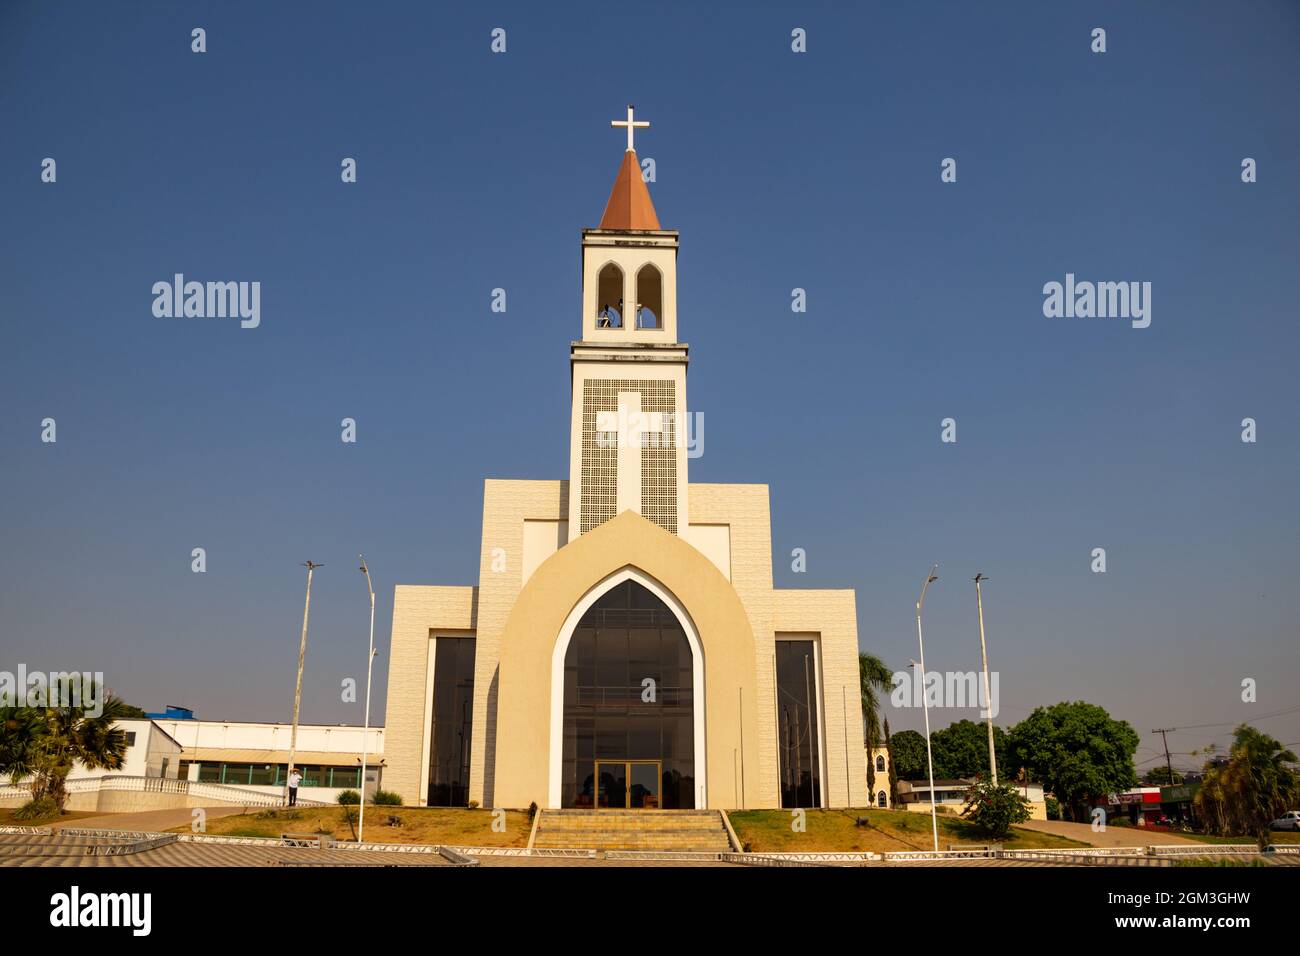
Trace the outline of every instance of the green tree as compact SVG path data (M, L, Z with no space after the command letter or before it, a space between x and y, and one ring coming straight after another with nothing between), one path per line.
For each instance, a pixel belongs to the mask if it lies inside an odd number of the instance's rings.
M118 770L122 766L127 746L126 733L114 724L123 717L123 701L89 683L72 695L73 701L50 701L48 707L7 707L0 710L0 775L7 776L16 784L29 776L33 803L50 799L62 812L67 802L66 778L77 763L86 769ZM101 702L97 708L88 705L93 701Z
M1146 786L1168 786L1172 784L1180 784L1184 781L1182 775L1175 770L1171 781L1169 769L1166 765L1149 769L1142 777L1142 783Z
M1226 763L1207 762L1204 781L1194 800L1197 813L1213 833L1228 836L1254 836L1262 850L1270 841L1270 823L1300 800L1300 778L1290 765L1296 762L1297 756L1275 739L1244 723L1234 731L1234 739Z
M1026 770L1030 778L1042 782L1069 812L1070 820L1087 820L1087 801L1111 792L1123 791L1136 785L1137 779L1133 764L1133 756L1139 744L1138 734L1127 722L1113 719L1103 707L1076 700L1037 708L1010 732L1009 748L1012 763Z
M1029 819L1030 813L1027 799L1014 787L1007 783L993 784L990 778L981 776L969 790L961 815L970 820L985 834L996 839L1005 839L1012 825Z
M925 737L920 733L912 730L905 730L893 734L891 741L891 753L892 763L897 779L909 781L924 780L927 776L927 763Z
M961 720L931 734L936 779L971 778L981 775L990 777L987 724L968 720ZM994 746L1001 778L1007 780L1013 777L1007 751L1007 734L1002 728L994 725Z
M874 795L876 791L873 751L880 747L882 738L880 719L881 707L879 694L888 692L892 686L892 673L878 657L861 651L858 655L864 738L867 750L867 776L869 793Z

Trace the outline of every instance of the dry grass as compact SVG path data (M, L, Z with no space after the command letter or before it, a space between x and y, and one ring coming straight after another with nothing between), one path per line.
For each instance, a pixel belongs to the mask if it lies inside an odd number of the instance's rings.
M506 811L504 833L493 830L493 811L450 808L422 808L366 806L364 837L367 843L422 844L516 847L526 846L532 824L526 811ZM211 835L277 838L286 833L327 833L342 841L353 841L356 837L345 816L345 807L301 808L255 811L208 819L206 832ZM390 826L389 817L399 818L401 826ZM190 832L189 825L175 828L173 832Z
M740 840L755 852L883 852L933 849L930 815L906 811L845 809L841 810L808 810L806 814L806 832L794 832L791 810L729 811L728 815ZM948 849L950 844L983 844L992 842L967 821L951 816L940 815L938 819L940 849ZM1024 849L1058 847L1083 847L1089 845L1062 837L1014 827L1010 836L1000 843L1006 849ZM855 825L858 817L865 817L870 825L862 827Z

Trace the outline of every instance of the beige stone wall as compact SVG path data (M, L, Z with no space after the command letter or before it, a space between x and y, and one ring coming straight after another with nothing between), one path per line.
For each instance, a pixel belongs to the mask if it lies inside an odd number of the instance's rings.
M826 750L826 796L831 806L865 807L869 805L866 783L865 746L862 731L862 716L859 683L855 593L851 590L782 590L773 591L776 598L775 629L777 633L818 635L820 642L824 737Z
M426 685L429 663L429 639L433 631L472 633L475 627L478 588L463 586L421 586L399 585L395 590L390 649L384 751L384 787L400 794L407 805L424 805L428 790L420 779L427 743L425 736L425 720L427 705Z
M496 737L496 781L494 806L523 807L534 801L545 807L550 798L552 659L557 639L569 614L592 587L629 566L641 571L680 601L698 633L703 649L708 803L710 807L761 806L758 797L763 783L757 764L752 701L755 671L753 632L738 594L714 564L689 544L628 510L564 547L539 568L518 596L501 639L499 733Z
M487 479L485 483L476 629L475 694L471 756L470 798L486 808L496 806L495 773L498 686L501 633L520 593L524 560L524 521L529 520L558 521L567 518L569 482L552 480L511 480ZM504 570L494 570L494 562L504 558Z
M756 746L756 807L780 807L778 748L776 733L774 643L774 599L771 554L771 529L768 486L763 484L726 484L692 483L689 488L692 522L711 524L728 524L730 528L730 547L731 583L740 597L750 621L755 640L753 688L754 721L751 730Z
M780 805L775 686L775 640L778 633L814 634L821 649L827 803L834 806L868 806L858 690L856 614L852 590L773 590L769 492L766 485L690 484L692 522L728 526L730 583L711 560L678 536L647 534L652 525L629 512L602 526L599 547L583 547L587 535L561 549L538 567L527 585L543 593L526 611L530 650L508 661L509 677L503 685L502 638L520 602L525 561L525 521L561 521L568 515L568 481L494 480L485 481L479 587L398 587L395 601L385 748L385 786L400 793L408 804L422 804L426 796L420 778L425 757L429 636L433 632L466 632L476 636L475 682L470 797L485 807L546 804L549 771L550 657L562 622L584 593L610 573L631 564L659 581L687 607L700 631L705 656L709 802L716 806L776 807ZM744 749L745 791L740 795L733 752ZM735 600L743 620L728 619L724 605ZM509 714L502 713L501 700L509 700Z

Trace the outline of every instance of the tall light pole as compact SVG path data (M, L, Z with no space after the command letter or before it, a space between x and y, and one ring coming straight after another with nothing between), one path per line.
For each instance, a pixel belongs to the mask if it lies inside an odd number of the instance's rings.
M288 802L288 778L293 773L295 765L296 738L299 720L302 680L307 639L311 586L314 569L324 566L308 560L301 565L308 569L303 621L298 660L291 738L285 784L285 801Z
M930 732L930 725L928 715L928 695L925 688L926 672L924 657L922 622L923 606L928 586L937 580L937 562L932 568L923 584L919 599L916 605L916 617L920 658L919 664L913 661L913 666L919 666L921 677L921 687L924 711L932 820L933 843L935 852L939 850L937 831L937 813Z
M363 837L368 738L372 667L375 654L374 640L375 596L369 571L363 555L359 554L360 566L359 570L365 574L369 595L370 607L369 648L368 654L364 725L361 756L360 803L358 827L358 843L363 842Z
M977 595L977 604L983 672L983 681L985 705L987 716L989 758L992 783L997 786L998 781L994 740L994 731L992 713L992 705L990 691L990 683L982 608L981 582L989 579L979 571L974 579Z

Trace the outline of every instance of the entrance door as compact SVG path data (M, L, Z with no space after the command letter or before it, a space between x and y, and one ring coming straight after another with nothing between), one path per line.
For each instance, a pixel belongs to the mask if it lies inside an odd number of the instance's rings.
M661 805L661 761L598 761L596 765L597 787L597 809L659 809Z

